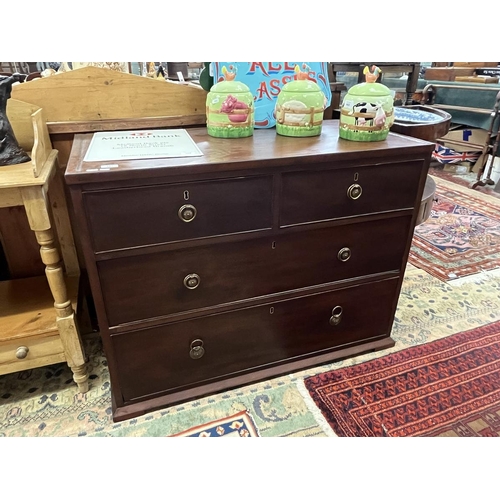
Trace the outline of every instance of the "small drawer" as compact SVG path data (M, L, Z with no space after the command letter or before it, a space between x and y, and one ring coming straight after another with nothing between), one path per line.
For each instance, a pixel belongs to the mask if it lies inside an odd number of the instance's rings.
M37 336L2 342L0 344L0 374L10 373L38 367L65 361L64 349L58 333L51 335Z
M221 180L87 192L83 195L85 209L89 223L93 242L93 247L96 252L155 244L271 228L272 224L272 177L249 177Z
M159 395L206 382L281 363L287 360L304 358L351 344L390 336L393 313L397 298L398 278L382 281L260 306L144 330L115 335L111 339L118 379L124 400L128 401L154 394Z
M138 256L105 260L97 263L108 321L110 326L243 300L367 275L400 270L410 228L411 216L386 219L280 235L233 243L208 245Z
M319 170L283 173L280 225L285 226L314 222L403 209L414 208L423 164L422 160L397 164L386 164L355 168L331 170Z

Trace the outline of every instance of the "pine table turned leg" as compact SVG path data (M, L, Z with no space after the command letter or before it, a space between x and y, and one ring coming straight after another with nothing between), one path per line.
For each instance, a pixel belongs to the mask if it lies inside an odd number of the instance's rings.
M43 263L46 265L46 276L55 301L54 305L57 316L57 325L66 356L67 362L73 372L73 377L78 386L80 392L88 392L88 376L86 370L83 348L80 335L76 321L74 311L68 294L61 262L58 251L54 244L53 233L51 229L44 231L35 231L37 239L41 247L40 251Z
M75 367L71 367L73 374L73 379L76 383L78 387L79 393L84 393L88 392L89 388L88 376L86 364Z
M40 253L42 260L46 267L46 276L54 301L54 306L57 317L56 322L68 365L73 371L73 377L78 386L80 392L88 392L88 375L86 369L84 352L70 297L67 290L61 259L59 252L55 244L53 231L51 227L47 207L46 192L41 189L30 188L23 190L23 199L31 229L35 232L37 241L40 246Z
M68 365L71 369L73 373L73 378L78 387L80 393L88 392L89 388L88 383L88 376L85 358L76 321L74 311L70 316L57 318L57 324L61 340L63 344Z
M41 252L42 260L46 266L46 276L55 301L54 305L57 315L57 326L64 349L67 362L73 372L73 377L78 386L80 392L88 392L88 376L86 370L83 348L74 313L67 290L58 250L54 245L53 233L51 229L46 231L35 232L38 241L41 246Z

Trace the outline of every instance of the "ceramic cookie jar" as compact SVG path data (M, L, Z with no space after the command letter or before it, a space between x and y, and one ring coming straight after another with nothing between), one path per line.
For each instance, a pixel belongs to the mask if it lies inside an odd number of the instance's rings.
M206 100L207 132L211 137L226 138L240 138L252 136L254 128L254 98L248 86L235 80L236 72L236 67L231 65L228 70L225 66L221 69L225 79L212 86Z
M297 64L295 68L296 79L285 84L280 91L275 108L276 126L276 130L277 134L287 136L302 137L315 136L321 134L326 98L324 94L317 83L309 79L308 67L304 65L303 72Z
M391 90L384 85L376 82L381 70L375 66L365 66L364 71L366 81L353 86L345 96L341 108L339 134L341 138L353 141L363 141L368 142L385 140L394 121L394 99Z

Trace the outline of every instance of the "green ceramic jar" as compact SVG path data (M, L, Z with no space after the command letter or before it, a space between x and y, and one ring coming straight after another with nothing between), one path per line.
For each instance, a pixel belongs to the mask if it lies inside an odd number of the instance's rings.
M207 131L210 136L222 138L240 138L252 136L254 128L254 98L248 86L232 79L234 74L226 73L226 80L213 85L207 96L206 104L207 124Z
M341 107L339 134L341 138L353 141L378 141L385 140L394 121L393 102L393 95L389 88L382 84L374 82L379 74L368 73L367 81L353 86L344 97Z
M318 85L313 81L300 79L286 83L282 88L279 94L275 108L276 126L276 130L279 135L299 137L313 136L320 135L322 129L323 115L325 107L325 96Z

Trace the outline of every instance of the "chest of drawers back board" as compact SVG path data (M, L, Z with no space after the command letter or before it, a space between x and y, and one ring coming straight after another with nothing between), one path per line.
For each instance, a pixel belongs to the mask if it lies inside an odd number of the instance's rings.
M384 142L358 143L338 139L338 121L327 121L320 136L307 138L278 137L274 129L256 130L253 137L230 140L209 137L204 128L187 130L204 155L199 157L103 162L82 162L93 134L76 135L65 176L73 200L77 235L81 239L111 378L114 421L119 421L161 407L345 357L394 345L390 335L433 144L392 133Z

